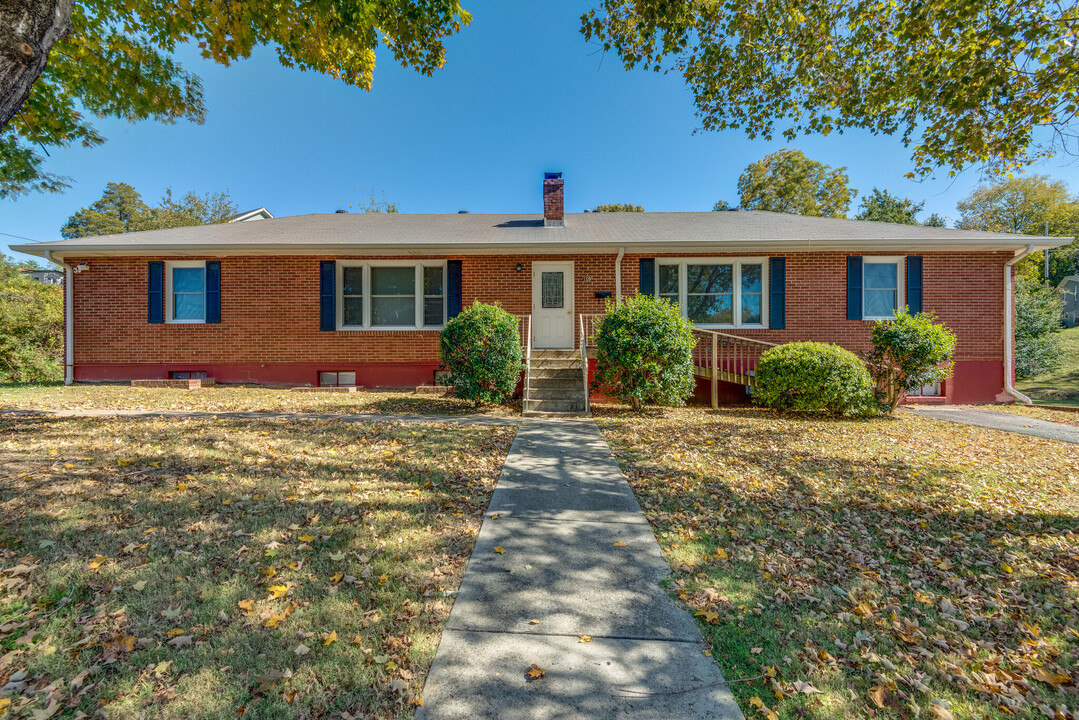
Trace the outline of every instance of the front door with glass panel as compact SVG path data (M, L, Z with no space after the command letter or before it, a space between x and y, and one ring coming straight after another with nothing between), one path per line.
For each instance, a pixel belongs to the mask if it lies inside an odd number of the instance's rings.
M574 348L573 315L574 310L573 301L573 262L533 262L533 320L533 347L540 349L570 349Z

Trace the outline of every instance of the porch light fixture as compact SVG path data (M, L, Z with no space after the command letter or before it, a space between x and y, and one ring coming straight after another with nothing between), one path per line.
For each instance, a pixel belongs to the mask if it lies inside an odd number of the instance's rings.
M523 269L522 263L518 262L515 266L515 270L520 273Z

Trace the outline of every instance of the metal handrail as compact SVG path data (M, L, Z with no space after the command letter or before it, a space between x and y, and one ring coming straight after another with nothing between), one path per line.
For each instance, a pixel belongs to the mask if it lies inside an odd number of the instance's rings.
M580 351L583 379L584 413L590 412L590 397L588 378L588 371L587 342L585 314L579 315L580 339Z
M530 398L530 373L531 363L532 335L531 328L532 316L528 314L526 323L527 329L525 347L525 371L524 394L522 407L527 411L527 404Z

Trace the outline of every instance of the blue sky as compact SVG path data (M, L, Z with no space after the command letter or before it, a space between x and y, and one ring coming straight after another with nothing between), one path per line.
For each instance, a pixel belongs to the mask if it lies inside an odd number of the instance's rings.
M171 186L175 192L228 190L241 210L264 206L278 216L331 211L360 203L372 191L400 204L403 212L541 212L541 172L560 169L565 173L567 211L577 212L602 202L633 202L653 211L708 210L718 198L737 204L736 179L747 164L785 145L784 141L749 141L741 132L697 133L691 95L679 76L624 70L614 55L604 55L578 33L582 3L559 0L514 2L466 1L474 23L447 42L447 65L431 79L397 66L388 52L380 51L371 93L320 76L282 68L270 48L257 49L252 58L227 69L185 51L179 57L203 78L208 111L205 125L98 121L108 143L94 150L72 149L53 153L47 169L74 178L73 188L61 195L36 195L0 202L0 232L41 241L59 239L59 229L73 212L97 199L108 181L129 182L153 203ZM896 138L851 134L801 138L791 144L827 165L847 167L852 186L866 195L875 185L926 202L926 209L956 218L955 204L980 182L977 171L914 183L902 177L911 167L909 153ZM1079 168L1062 160L1034 168L1079 186ZM23 242L0 235L0 243Z

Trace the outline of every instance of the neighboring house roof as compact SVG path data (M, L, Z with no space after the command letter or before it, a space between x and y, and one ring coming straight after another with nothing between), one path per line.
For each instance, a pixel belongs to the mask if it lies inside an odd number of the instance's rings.
M240 213L230 218L227 222L231 223L251 221L254 220L273 219L274 217L264 206L260 208Z
M1067 283L1074 283L1079 284L1079 274L1068 276L1063 278L1060 282L1057 287L1059 289L1063 289Z
M42 256L137 255L234 255L254 252L284 254L320 254L418 252L430 253L551 252L614 252L620 247L637 252L768 252L810 250L984 250L1019 251L1033 244L1037 250L1067 244L1072 238L1041 237L752 211L694 212L592 213L566 214L564 227L545 227L541 214L316 214L276 218L253 223L240 222L101 236L13 246L16 251Z

